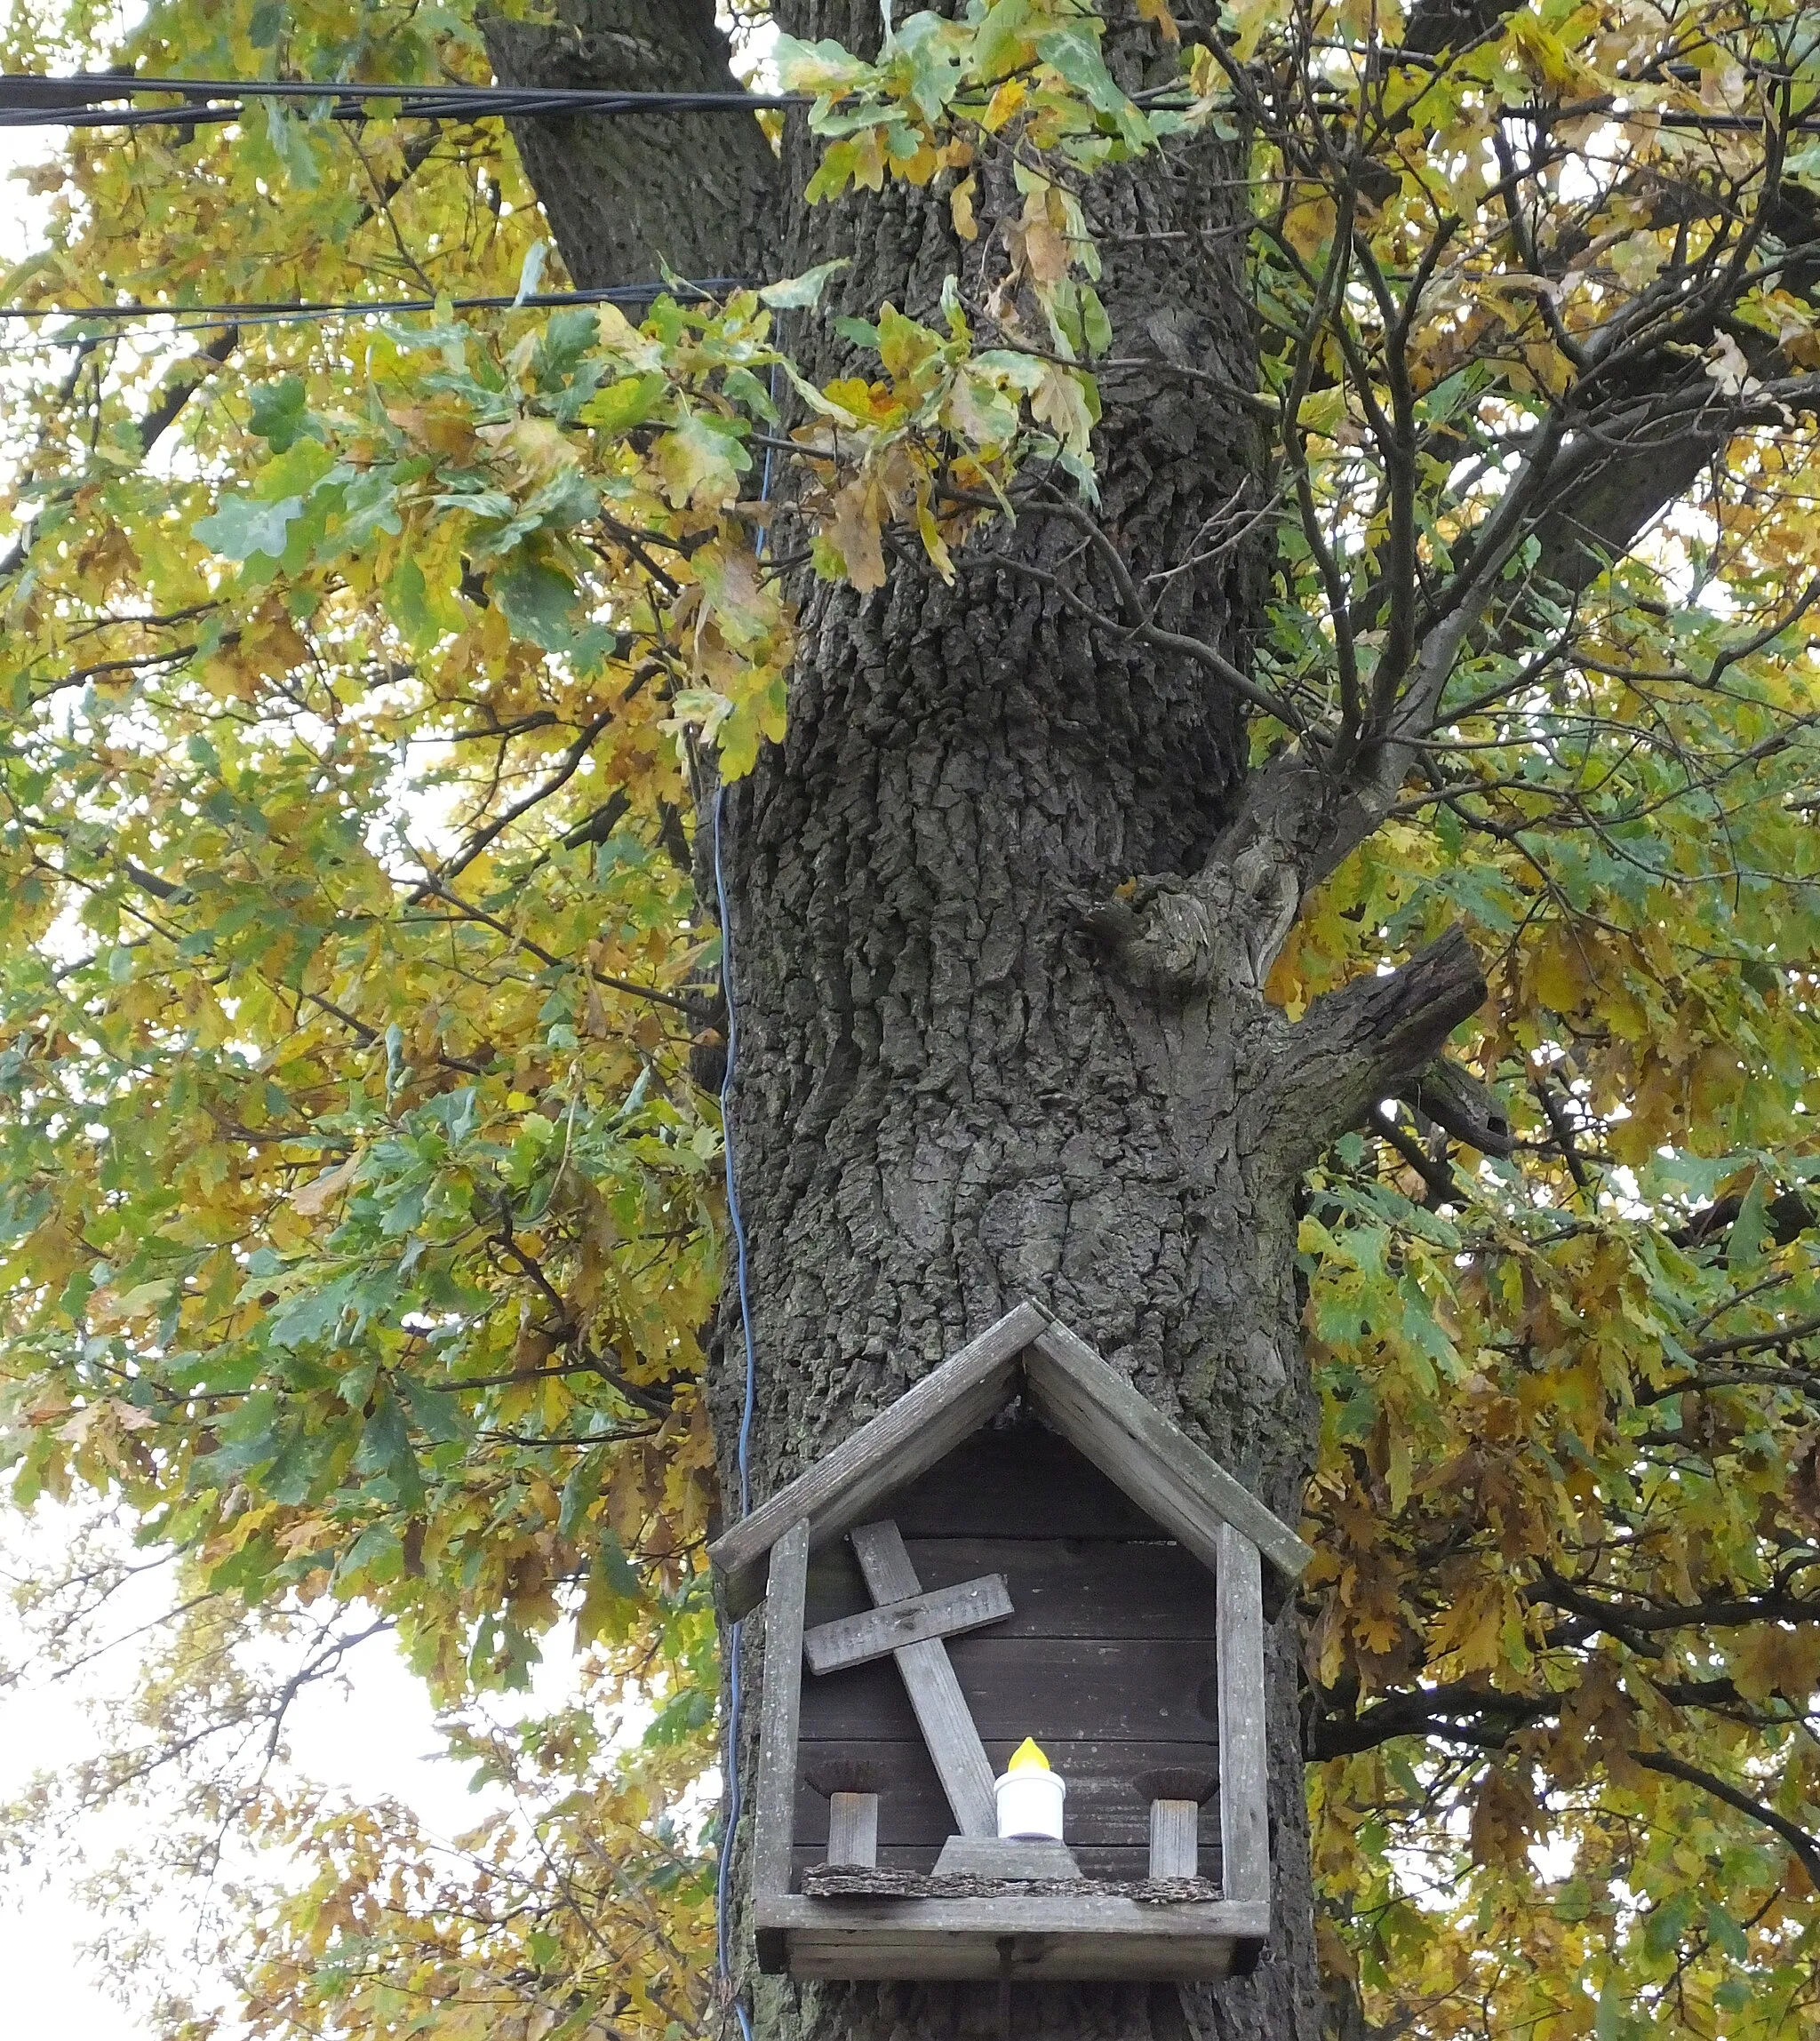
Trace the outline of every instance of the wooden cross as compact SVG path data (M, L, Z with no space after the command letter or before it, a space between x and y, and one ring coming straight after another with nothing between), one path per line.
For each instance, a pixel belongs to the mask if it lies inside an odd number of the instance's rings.
M803 1633L802 1650L812 1671L819 1675L866 1663L890 1654L894 1656L961 1835L997 1836L994 1774L942 1639L1003 1619L1014 1612L1004 1575L994 1574L948 1588L923 1593L896 1523L888 1519L854 1528L850 1536L876 1606L862 1614L823 1624Z

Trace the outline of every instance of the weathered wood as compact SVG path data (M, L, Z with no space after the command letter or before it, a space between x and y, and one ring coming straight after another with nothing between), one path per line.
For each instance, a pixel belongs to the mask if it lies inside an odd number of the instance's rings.
M1221 1529L1217 1602L1220 1752L1220 1813L1223 1887L1228 1899L1237 1901L1267 1901L1270 1889L1262 1598L1259 1551L1241 1529L1229 1524Z
M881 1795L880 1843L937 1850L954 1832L952 1813L921 1738L912 1735L891 1742L799 1741L799 1762L806 1782L799 1789L795 1826L799 1846L814 1845L826 1831L826 1796L834 1790L874 1791ZM1113 1846L1147 1849L1150 1801L1157 1797L1193 1798L1193 1794L1145 1791L1138 1781L1163 1770L1172 1778L1209 1778L1217 1754L1210 1745L1074 1742L1052 1752L1067 1782L1066 1821L1068 1842L1078 1848ZM1016 1742L996 1737L985 1742L989 1765L1002 1772ZM1203 1849L1217 1844L1217 1810L1209 1804L1201 1812ZM803 1693L804 1723L814 1691L810 1684Z
M1171 1764L1145 1769L1135 1774L1132 1784L1146 1802L1160 1798L1180 1799L1202 1806L1217 1789L1217 1773Z
M945 1648L982 1739L1013 1745L1032 1734L1066 1774L1066 1748L1073 1741L1214 1742L1217 1737L1216 1647L1212 1640L1095 1638L1011 1640L989 1629L952 1639ZM827 1681L810 1681L803 1695L804 1734L828 1739L898 1739L916 1734L916 1724L900 1682L889 1666L874 1661ZM1128 1780L1138 1766L1135 1758L1121 1774Z
M874 1792L834 1792L830 1796L827 1861L831 1865L866 1867L875 1866L877 1854L879 1798Z
M838 1450L786 1491L808 1503L775 1537L753 1844L760 1966L810 1976L917 1979L1020 1976L1192 1980L1243 1966L1268 1930L1270 1881L1264 1732L1260 1531L1273 1565L1292 1575L1307 1548L1064 1327L1015 1325L997 1348L974 1347L967 1377L899 1431L889 1466L877 1431L909 1399L855 1437L872 1445L841 1472ZM997 1841L993 1759L1034 1734L1070 1784L1071 1852ZM1170 1535L1066 1540L1070 1467L1109 1495L1099 1469L1118 1484L1117 1521ZM1029 1405L1065 1441L1018 1455L1039 1434L1016 1427L969 1440L962 1481L930 1470L1018 1390L1020 1359ZM888 1495L914 1512L930 1494L948 1535L918 1540L931 1566L928 1587L896 1521L857 1521ZM812 1772L830 1793L823 1862L814 1861L819 1810L795 1820L801 1778ZM832 1552L814 1570L815 1625L807 1624L810 1551L850 1528L856 1567ZM997 1500L1039 1458L1047 1480L1024 1484L1013 1537ZM763 1557L722 1542L714 1553L732 1583ZM1195 1804L1217 1767L1222 1778L1217 1813ZM1219 1883L1205 1876L1217 1821ZM786 1646L794 1654L787 1681L772 1677ZM840 1678L803 1683L803 1661ZM1112 1883L1082 1874L1130 1867Z
M915 1718L951 1806L957 1828L965 1835L994 1835L996 1831L994 1774L945 1645L933 1639L900 1647L893 1654ZM880 1601L898 1601L915 1596L921 1588L895 1525L888 1521L855 1527L851 1540L870 1591Z
M1034 1408L1210 1567L1217 1565L1219 1529L1227 1524L1242 1530L1292 1584L1313 1559L1313 1551L1232 1475L1169 1422L1079 1336L1054 1319L1047 1319L1026 1358L1026 1391Z
M932 1873L937 1878L970 1878L995 1885L1034 1880L1079 1882L1083 1875L1073 1852L1062 1842L1037 1838L952 1836L946 1841Z
M1240 1973L1241 1957L1254 1945L1239 1937L1219 1933L1162 1945L1062 1930L1009 1938L986 1932L958 1937L947 1930L926 1927L893 1936L872 1930L824 1930L789 1936L789 1969L802 1979L935 1981L973 1981L998 1984L1002 1999L1007 1986L1051 1981L1117 1983L1210 1981ZM918 1901L919 1906L950 1907L967 1901Z
M808 1742L799 1729L798 1756L802 1762L802 1779L814 1793L826 1800L838 1792L878 1794L886 1771L876 1749L864 1745L834 1750Z
M1142 1938L1201 1931L1251 1934L1268 1933L1268 1909L1255 1903L1233 1902L1224 1896L1145 1906L1122 1894L1093 1890L1088 1880L1088 1890L1061 1896L1018 1894L981 1901L913 1902L903 1908L861 1899L833 1917L824 1904L803 1895L772 1895L754 1903L760 1918L768 1925L828 1933L836 1920L842 1926L890 1930L909 1926L960 1934L975 1931L1020 1935L1066 1933L1070 1928Z
M875 1514L890 1515L913 1547L917 1538L983 1535L1010 1537L1068 1538L1090 1543L1159 1537L1156 1521L1062 1434L1029 1415L1012 1422L994 1423L978 1431L890 1496Z
M1198 1825L1200 1806L1193 1799L1157 1798L1151 1803L1149 1868L1152 1879L1197 1879L1199 1873Z
M906 1551L918 1577L932 1590L994 1572L1004 1574L1014 1608L993 1630L995 1638L1198 1638L1211 1641L1214 1633L1212 1583L1203 1564L1177 1542L1160 1536L1153 1525L1143 1541L1080 1540L1063 1531L1012 1539L986 1535L935 1538L906 1537ZM866 1609L870 1599L851 1551L842 1543L813 1555L810 1569L807 1622L815 1627ZM913 1505L916 1490L891 1498L891 1516L904 1532L903 1508ZM1087 1464L1069 1447L1069 1456L1079 1467Z
M998 1979L1003 1953L1013 1979L1192 1981L1226 1975L1268 1933L1268 1908L1225 1901L1146 1904L1128 1896L1100 1894L924 1900L775 1898L757 1903L757 1922L787 1945L789 1966L797 1975L850 1979Z
M866 1897L913 1899L1020 1898L1032 1896L1086 1899L1122 1896L1151 1906L1217 1901L1222 1894L1211 1882L1193 1878L1107 1881L1081 1878L1011 1879L956 1870L927 1874L874 1868L864 1871L831 1863L810 1868L803 1875L804 1894L812 1897Z
M1128 1884L1145 1880L1148 1874L1149 1855L1146 1830L1137 1844L1109 1846L1070 1844L1082 1877L1099 1883ZM931 1875L939 1852L935 1848L907 1848L880 1843L876 1860L878 1867ZM826 1861L825 1844L819 1840L806 1841L800 1827L793 1856L793 1890L801 1891L802 1874ZM1201 1854L1201 1876L1217 1886L1218 1882L1217 1836L1203 1833ZM889 1802L881 1800L882 1825Z
M826 1622L805 1631L802 1648L812 1671L820 1676L863 1664L914 1643L954 1635L997 1622L1011 1614L1013 1606L1004 1574L994 1573Z
M802 1672L802 1626L809 1547L809 1526L801 1521L786 1531L770 1550L760 1724L760 1745L752 1824L752 1888L755 1897L787 1894L791 1871L797 1768L796 1750Z
M1026 1391L1039 1414L1098 1464L1148 1516L1172 1531L1210 1565L1216 1524L1231 1520L1293 1582L1312 1559L1312 1551L1235 1479L1160 1414L1086 1343L1031 1304L1018 1306L710 1547L710 1559L722 1575L728 1607L738 1615L759 1595L763 1554L785 1527L801 1518L811 1523L811 1545L820 1546L864 1517L882 1498L932 1467L986 1423L1015 1393L1021 1361Z
M722 1578L727 1608L736 1617L755 1604L762 1589L764 1555L786 1528L800 1519L810 1523L811 1545L824 1544L865 1518L882 1497L930 1467L1003 1406L1018 1377L1019 1356L1045 1320L1028 1303L1017 1306L758 1509L734 1525L709 1547L709 1559Z

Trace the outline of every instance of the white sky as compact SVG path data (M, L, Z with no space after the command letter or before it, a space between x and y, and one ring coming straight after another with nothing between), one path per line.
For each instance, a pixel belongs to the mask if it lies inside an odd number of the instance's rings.
M442 1758L433 1716L424 1693L387 1639L380 1637L359 1647L346 1689L312 1688L298 1699L286 1728L297 1771L358 1801L393 1797L410 1804L432 1834L448 1838L475 1823L484 1806L467 1791L465 1769ZM0 2033L58 2035L64 2041L145 2041L148 2028L100 1994L84 1966L82 1946L94 1925L68 1878L53 1871L48 1885L23 1884L0 1893ZM45 1669L28 1666L17 1690L0 1689L0 1802L16 1791L36 1773L73 1763L97 1748L100 1732L89 1711L119 1700L135 1674L138 1658L128 1645L104 1655L66 1683L48 1684ZM28 1521L0 1512L0 1572L17 1574L28 1568L34 1552L52 1553L77 1521L73 1512L45 1505ZM112 1637L154 1620L170 1606L170 1575L161 1568L126 1589L107 1627ZM84 1846L102 1858L130 1838L134 1816L96 1819L83 1830ZM0 1663L20 1663L25 1638L9 1606L0 1602ZM551 1699L563 1684L563 1652L554 1642L539 1700ZM181 1949L185 1922L174 1905L163 1940L173 1952Z

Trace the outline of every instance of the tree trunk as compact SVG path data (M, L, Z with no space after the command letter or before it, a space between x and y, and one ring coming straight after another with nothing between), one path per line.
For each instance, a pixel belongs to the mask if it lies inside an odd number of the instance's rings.
M776 159L756 121L738 115L701 113L627 117L522 120L508 124L522 161L548 217L571 276L588 289L652 281L667 267L681 277L701 280L756 275L766 267L769 241L778 219ZM523 85L698 92L736 91L727 40L715 24L714 0L557 0L555 24L483 14L482 23L490 55L500 81Z
M1035 514L970 550L949 587L906 549L875 595L806 585L787 737L726 795L722 835L740 1047L729 1121L748 1240L757 1377L752 1496L762 1500L1024 1296L1053 1308L1292 1523L1314 1442L1315 1407L1298 1346L1295 1200L1300 1173L1392 1072L1418 1066L1476 1001L1476 970L1454 950L1290 1029L1257 990L1284 924L1283 890L1272 870L1209 863L1242 790L1243 706L1194 665L1082 624L1036 569L1115 611L1118 599L1070 523ZM1260 452L1244 411L1217 391L1254 387L1234 152L1211 140L1173 149L1090 188L1118 357L1146 364L1102 378L1101 521L1138 576L1181 567L1160 590L1159 621L1214 642L1242 666L1260 610L1262 564L1249 546L1209 546L1209 522L1254 489ZM1313 2041L1320 2025L1297 1709L1299 1633L1289 1607L1269 1632L1274 1936L1254 1977L1217 1987L1019 1986L1011 2009L1014 2035ZM977 303L1004 259L992 226L1017 200L987 184L972 244L953 230L946 179L810 210L798 202L812 146L790 123L774 242L788 271L843 254L838 309L870 317L884 299L926 317L951 273ZM997 1987L821 1986L752 1980L762 2041L933 2041L1001 2031ZM790 33L876 48L877 0L783 0L776 11ZM712 1390L729 1494L744 1378L737 1311L728 1304ZM590 200L547 161L539 184L566 254ZM788 335L813 374L851 371L852 351L823 322ZM1114 37L1129 84L1162 55L1147 28Z

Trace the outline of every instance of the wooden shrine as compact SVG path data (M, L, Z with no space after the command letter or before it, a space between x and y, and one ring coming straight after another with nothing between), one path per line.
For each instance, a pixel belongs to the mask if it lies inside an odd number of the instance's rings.
M715 1543L709 1552L734 1616L766 1603L760 1751L751 1807L754 1916L761 1969L838 1979L1202 1980L1249 1967L1269 1933L1270 1905L1261 1560L1293 1582L1313 1555L1300 1539L1076 1335L1034 1304L1022 1304ZM1061 1835L1001 1834L998 1795L1010 1754L1031 1736L1063 1781Z

